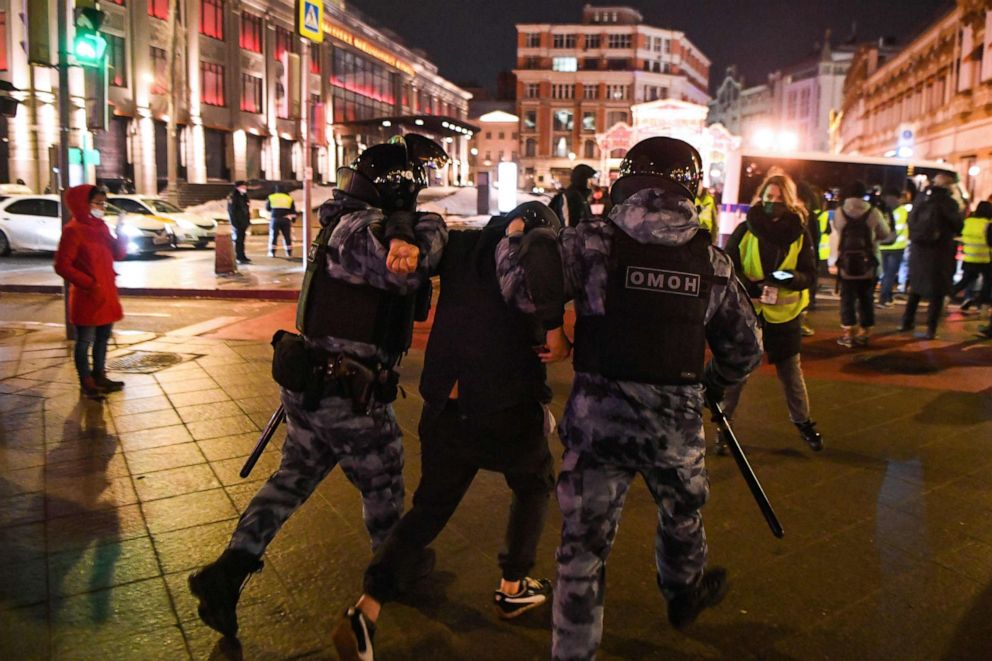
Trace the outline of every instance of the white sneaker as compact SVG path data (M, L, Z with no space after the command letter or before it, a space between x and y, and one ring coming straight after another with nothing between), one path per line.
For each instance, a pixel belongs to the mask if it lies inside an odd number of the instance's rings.
M339 620L332 633L332 640L341 661L374 661L373 641L375 633L375 625L366 619L361 610L353 607L347 610Z

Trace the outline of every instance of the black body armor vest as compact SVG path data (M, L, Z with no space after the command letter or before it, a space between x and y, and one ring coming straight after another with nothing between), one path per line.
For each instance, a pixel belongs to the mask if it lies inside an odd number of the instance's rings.
M599 374L610 379L664 385L696 384L702 380L706 349L705 318L711 288L715 280L709 253L709 236L703 232L698 232L690 242L680 247L639 243L614 225L604 316L579 316L576 322L574 364L575 370Z
M331 337L374 345L396 359L410 348L418 294L399 295L364 284L352 284L330 277L327 272L326 251L329 238L340 217L355 210L342 208L341 212L331 219L321 230L310 247L308 264L298 302L296 326L307 337Z

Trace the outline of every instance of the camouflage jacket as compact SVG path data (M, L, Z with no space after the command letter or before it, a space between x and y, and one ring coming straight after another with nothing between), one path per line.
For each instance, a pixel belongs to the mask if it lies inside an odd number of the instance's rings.
M638 242L665 245L683 245L692 239L700 228L697 212L691 201L671 197L654 188L639 192L611 211L609 221L597 219L563 230L560 236L566 295L574 299L576 315L604 315L605 311L609 259L614 232L619 228ZM705 333L713 358L706 367L704 382L723 388L738 383L759 364L762 354L761 333L756 315L747 294L737 279L730 258L716 247L709 247L715 276L728 277L728 284L713 286L705 315ZM641 402L656 402L665 391L689 389L703 395L697 386L661 386L631 382L614 383L629 397ZM600 391L607 380L599 375L577 373L572 392L590 388Z
M380 239L385 219L381 209L366 206L355 209L353 200L341 201L341 215L328 240L326 256L327 273L333 278L353 284L367 284L379 289L401 294L412 294L435 272L442 256L448 235L447 227L440 215L429 213L420 215L414 229L417 244L421 250L417 271L402 276L391 272L386 267L387 246ZM373 345L329 337L307 338L329 352L343 352L361 358L371 358L378 353ZM332 207L339 201L335 200L325 204L322 215L328 213L328 206Z

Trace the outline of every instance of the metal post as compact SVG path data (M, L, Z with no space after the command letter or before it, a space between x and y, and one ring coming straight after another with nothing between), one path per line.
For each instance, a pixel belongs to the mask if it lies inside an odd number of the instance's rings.
M58 97L60 134L59 142L58 175L61 216L61 223L63 227L70 221L70 213L66 203L66 193L69 187L69 151L70 129L69 52L69 17L68 4L71 0L57 0L58 57ZM71 340L75 339L75 330L69 319L68 309L69 287L68 282L63 279L64 319L67 339Z
M301 126L303 133L304 168L302 225L302 257L304 270L306 269L309 255L310 241L310 230L312 199L312 182L313 174L311 158L310 93L310 43L309 39L303 39L301 70L302 115Z

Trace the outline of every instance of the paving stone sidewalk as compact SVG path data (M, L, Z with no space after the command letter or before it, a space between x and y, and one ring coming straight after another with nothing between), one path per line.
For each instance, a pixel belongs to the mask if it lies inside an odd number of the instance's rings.
M224 546L240 511L278 461L282 430L247 481L237 475L277 399L269 374L270 349L266 342L117 333L110 361L133 360L145 351L172 365L149 373L116 373L128 386L102 403L80 399L69 346L57 328L9 323L0 329L0 659L329 659L332 622L359 592L361 572L370 555L357 494L337 470L286 526L267 554L265 570L250 582L241 601L242 648L227 646L199 622L184 582L189 571L215 557ZM633 487L610 564L603 659L775 658L893 659L990 658L992 610L992 404L989 393L917 388L815 376L809 382L815 412L827 437L827 450L816 457L803 448L785 416L777 381L765 371L752 379L743 399L738 430L787 530L785 541L773 540L729 459L709 458L713 497L705 509L712 559L729 567L734 585L724 604L683 635L668 628L652 565L655 510L642 484ZM438 542L438 571L413 599L387 609L381 623L377 659L547 659L550 642L548 611L536 610L511 625L498 621L490 605L509 494L499 476L481 475ZM419 476L416 381L423 354L413 351L402 367L408 397L396 403L405 436L408 500ZM559 519L553 505L534 574L552 577ZM559 416L571 374L567 365L551 371Z

